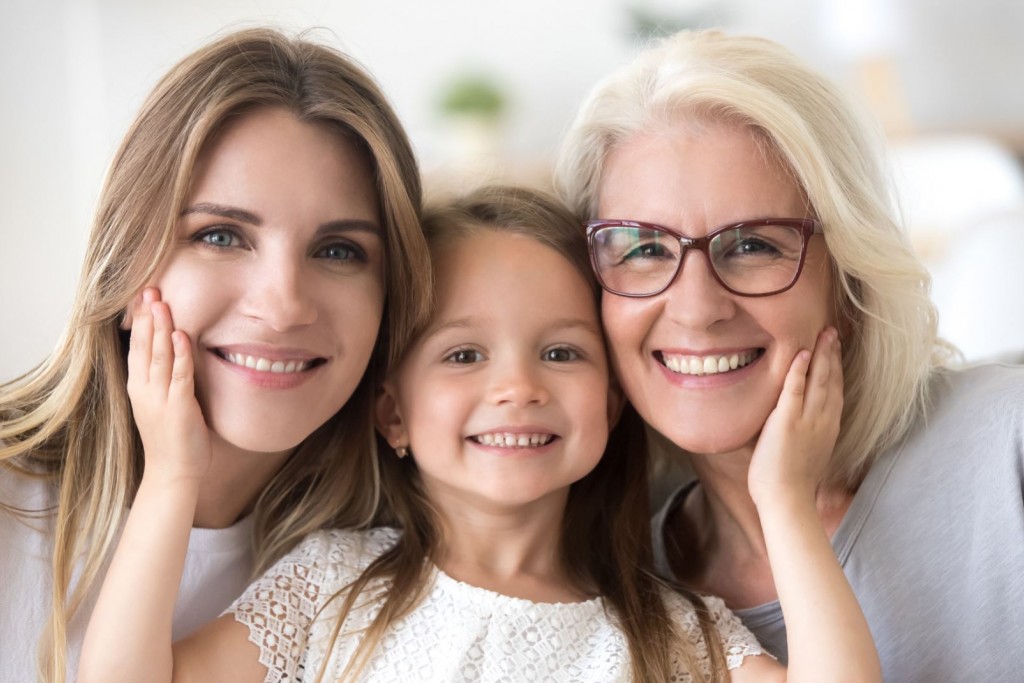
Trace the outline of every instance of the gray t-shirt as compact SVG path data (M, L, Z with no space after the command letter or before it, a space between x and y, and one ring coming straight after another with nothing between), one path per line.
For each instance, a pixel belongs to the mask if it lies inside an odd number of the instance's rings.
M1020 656L1024 651L1024 366L988 365L967 370L939 372L933 380L930 409L899 446L884 454L872 467L832 539L833 548L862 607L877 645L886 681L1024 681ZM787 657L785 624L778 601L734 611L763 644L783 662ZM691 482L678 489L653 518L655 551L660 570L668 573L663 537L665 520L696 484Z

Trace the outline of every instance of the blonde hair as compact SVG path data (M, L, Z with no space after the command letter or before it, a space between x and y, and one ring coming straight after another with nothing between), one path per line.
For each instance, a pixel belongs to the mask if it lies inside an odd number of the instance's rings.
M351 398L339 412L303 441L255 502L253 538L257 574L309 532L323 526L360 526L370 522L379 502L372 421L373 395L382 371L426 314L431 283L429 257L419 224L421 189L415 158L404 131L376 84L361 67L335 49L268 29L249 29L227 35L194 52L170 70L149 96L116 153L104 185L71 318L53 355L38 368L0 389L0 465L56 483L59 493L55 516L52 613L39 653L44 680L61 681L65 679L67 625L95 581L137 488L141 474L142 451L126 392L126 339L117 326L122 313L160 265L173 242L179 214L185 207L197 158L228 119L256 107L283 107L301 120L327 123L365 152L373 169L385 244L386 311L370 368ZM82 577L70 591L73 564L81 557Z
M578 588L601 595L627 639L634 681L671 681L673 659L688 667L696 679L703 678L693 646L681 636L664 602L663 590L668 585L654 575L649 523L648 472L643 421L628 404L610 435L608 445L596 469L571 486L560 535L561 562ZM381 478L388 516L379 521L403 529L397 544L377 559L352 583L330 598L343 601L334 625L330 650L361 593L383 580L388 585L381 610L373 620L343 674L343 679L356 680L382 641L388 628L415 608L429 586L431 567L439 560L443 544L438 517L425 492L413 458L399 459L384 439L379 436ZM591 287L597 303L598 290L579 224L564 206L543 193L516 187L495 186L481 188L426 211L423 228L433 254L472 235L489 230L527 236L561 253ZM707 608L695 594L673 585L693 605L709 657L713 680L725 679L725 659ZM317 680L322 680L329 658L325 658Z
M717 31L681 32L664 40L594 87L566 136L556 168L556 188L581 217L595 218L603 165L611 151L639 133L676 126L683 122L719 121L749 130L768 152L788 168L822 223L831 259L843 345L845 404L841 430L824 484L833 489L854 490L875 458L905 435L915 417L927 408L927 382L933 370L948 360L953 349L937 338L937 314L929 296L930 276L914 254L905 233L894 219L877 136L868 130L838 87L779 45L760 38L725 35Z

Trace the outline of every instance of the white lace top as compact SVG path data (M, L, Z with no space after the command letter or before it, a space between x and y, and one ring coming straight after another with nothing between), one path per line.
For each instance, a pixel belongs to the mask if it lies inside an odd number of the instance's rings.
M393 625L363 671L361 680L379 682L436 681L482 681L508 683L524 681L627 681L630 675L627 641L598 598L578 603L535 603L464 584L435 569L432 587L413 612ZM366 531L323 530L312 534L245 591L228 611L249 628L249 639L260 648L260 661L269 669L265 681L313 682L326 655L329 660L323 681L337 681L374 616L378 613L385 589L382 583L373 584L360 596L331 653L326 652L342 600L334 600L320 613L330 597L354 580L372 561L398 541L399 532L390 528ZM739 666L745 657L764 653L756 640L718 598L705 598L723 645L730 670ZM679 596L671 593L666 600L682 631L695 645L698 658L705 665L707 657L693 608ZM692 680L680 667L676 681Z

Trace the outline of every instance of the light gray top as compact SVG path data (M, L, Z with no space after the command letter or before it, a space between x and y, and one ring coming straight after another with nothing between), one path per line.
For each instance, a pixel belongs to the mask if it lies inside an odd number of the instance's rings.
M0 500L9 505L40 513L27 520L0 510L0 681L36 681L37 646L40 635L49 616L52 581L52 552L54 515L44 513L56 509L57 491L49 483L24 477L0 466ZM173 634L174 639L182 638L215 617L239 595L248 583L253 570L252 541L252 517L246 517L231 527L223 529L193 529L190 535L183 575L174 611ZM86 597L85 605L69 625L68 644L68 682L75 683L79 652L85 629L100 588L97 583ZM73 582L77 582L78 572L76 567Z
M1024 366L988 365L967 370L942 372L933 379L930 410L900 445L887 452L873 465L832 539L833 548L863 608L876 643L887 681L1023 681L1021 655L1024 651ZM786 630L778 601L734 611L769 651L786 661ZM665 520L695 485L691 483L677 489L653 519L655 550L661 571L667 572L663 537Z

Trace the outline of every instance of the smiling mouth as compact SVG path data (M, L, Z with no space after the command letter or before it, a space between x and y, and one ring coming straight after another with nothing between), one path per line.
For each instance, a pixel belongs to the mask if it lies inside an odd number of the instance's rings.
M730 354L694 355L670 354L659 352L655 354L659 362L675 374L698 376L727 373L745 367L764 354L765 349L759 348L753 350Z
M230 353L217 349L213 349L214 354L231 364L262 372L268 372L278 374L291 374L304 372L326 363L326 358L314 358L303 360L275 360L239 353Z
M528 434L518 434L499 432L497 433L489 433L471 436L469 439L480 445L506 448L528 448L546 445L555 439L555 435L538 433Z

